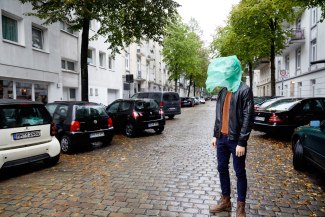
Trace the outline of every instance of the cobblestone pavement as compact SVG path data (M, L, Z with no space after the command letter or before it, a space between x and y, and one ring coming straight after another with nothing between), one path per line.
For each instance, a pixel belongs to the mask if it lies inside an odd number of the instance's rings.
M221 193L216 166L215 151L210 148L210 143L214 119L214 102L207 102L207 104L183 109L181 115L172 120L167 120L167 126L162 135L156 135L148 131L145 135L130 139L120 135L115 136L111 145L104 148L98 147L90 151L85 151L72 155L62 155L59 164L51 168L45 168L41 163L1 171L0 182L0 216L157 216L209 216L208 206L219 198ZM247 203L246 207L248 216L325 216L325 206L324 181L316 177L321 177L316 170L311 173L300 173L293 170L291 152L288 141L269 138L262 133L253 132L249 142L247 162L247 170L249 186ZM224 212L217 216L235 216L236 198L236 185L234 173L231 166L232 184L232 212Z

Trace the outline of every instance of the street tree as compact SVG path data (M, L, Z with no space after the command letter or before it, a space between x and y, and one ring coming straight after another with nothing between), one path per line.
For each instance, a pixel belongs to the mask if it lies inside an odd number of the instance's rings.
M248 37L257 43L256 46L263 45L263 44L267 46L268 57L270 58L271 72L271 94L275 96L275 56L281 52L285 48L286 38L291 35L291 31L283 27L283 23L293 23L301 12L294 1L291 3L287 1L277 0L242 0L237 7L234 7L231 16L231 26L233 27L233 31L238 35Z
M320 7L321 11L322 11L321 20L322 22L325 18L325 0L287 0L285 1L289 1L291 2L293 1L297 2L297 6L309 8L316 7Z
M88 75L87 56L89 40L89 29L91 20L96 20L101 24L96 36L101 35L107 38L105 42L109 43L113 54L119 51L133 42L138 42L144 39L152 39L155 41L161 41L164 34L165 26L171 22L176 17L178 4L173 0L157 0L153 1L149 0L132 1L126 0L19 0L23 3L30 3L34 10L27 15L39 17L40 19L44 20L44 24L51 24L60 21L66 22L71 26L71 30L76 31L82 31L81 54L81 95L83 101L88 101Z

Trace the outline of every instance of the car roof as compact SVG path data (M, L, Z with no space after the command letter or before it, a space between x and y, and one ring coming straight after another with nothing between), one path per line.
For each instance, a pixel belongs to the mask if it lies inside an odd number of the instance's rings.
M137 92L140 93L162 93L163 94L168 93L179 94L177 92L167 91L155 91L157 92L153 91L148 91L150 92Z
M44 105L43 103L34 101L27 100L23 100L9 99L0 99L0 105L16 105L23 104L38 105Z
M99 105L99 104L94 102L80 101L55 101L51 103L47 103L50 104L63 104L78 105L91 104L95 105Z

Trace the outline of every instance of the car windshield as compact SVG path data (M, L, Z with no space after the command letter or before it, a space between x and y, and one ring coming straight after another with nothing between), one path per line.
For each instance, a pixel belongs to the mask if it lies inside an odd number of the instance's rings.
M143 111L154 110L159 109L159 107L158 103L154 100L146 101L141 100L139 101L135 101L135 110L138 111Z
M102 106L98 105L88 104L90 105L76 105L74 106L76 117L76 119L80 120L81 119L85 119L89 118L103 116L101 117L106 117L107 115L107 114Z
M34 126L39 125L50 124L52 119L46 109L43 105L8 105L4 106L0 106L0 129L12 128L28 126Z
M272 111L286 111L290 109L296 104L301 101L299 100L301 99L282 99L277 101L276 101L265 107L265 110Z

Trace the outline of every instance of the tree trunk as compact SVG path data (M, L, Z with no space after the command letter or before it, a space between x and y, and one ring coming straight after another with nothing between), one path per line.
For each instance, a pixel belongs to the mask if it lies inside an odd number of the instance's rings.
M271 68L271 96L275 96L276 95L275 90L275 43L274 39L271 39L271 52L270 56Z
M86 18L83 21L82 39L81 46L81 91L81 100L84 101L89 101L88 90L88 66L87 59L89 40L89 30L90 20Z
M193 85L194 97L196 96L196 84L194 80Z
M190 91L192 83L192 76L190 76L190 81L188 91L187 97L189 97L190 93Z
M249 80L250 78L249 83L251 88L253 91L253 74L252 63L250 62L248 63L249 71Z
M177 92L177 79L173 80L175 81L175 92Z

